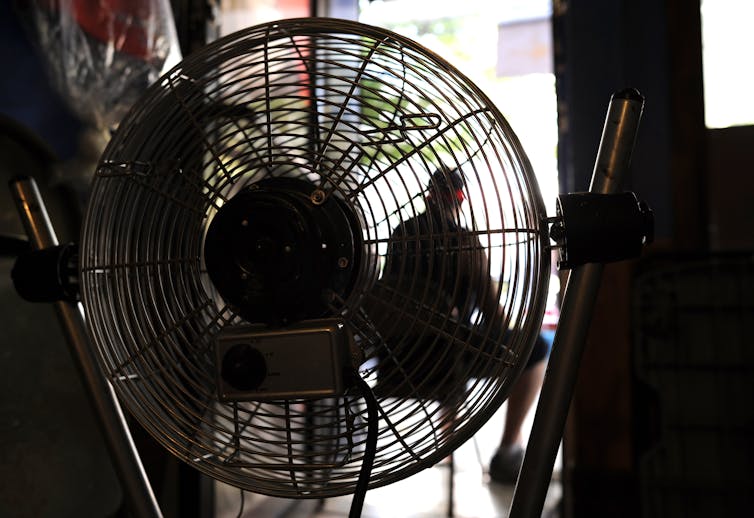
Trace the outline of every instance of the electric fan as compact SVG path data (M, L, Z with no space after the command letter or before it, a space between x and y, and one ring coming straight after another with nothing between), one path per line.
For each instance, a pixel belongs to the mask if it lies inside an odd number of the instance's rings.
M59 245L34 180L18 177L10 186L33 251L19 255L11 274L19 295L33 302L54 302L133 512L140 517L161 515L135 449L118 400L170 452L213 478L246 490L280 497L319 498L354 493L350 516L359 516L367 488L393 483L437 462L474 434L499 407L528 359L544 312L552 237L562 268L572 268L531 437L511 508L511 516L540 516L604 263L638 256L653 235L653 212L632 193L616 192L629 163L644 100L635 89L620 90L610 101L589 192L559 195L556 216L548 219L527 159L510 127L486 96L454 68L407 38L372 26L331 19L299 19L261 25L223 38L190 56L155 83L122 121L97 167L79 245ZM83 301L88 332L77 303Z
M80 246L80 282L87 323L107 378L129 412L167 449L208 476L243 489L274 496L319 498L354 493L364 461L371 465L370 488L398 481L436 463L473 435L501 404L528 357L542 319L549 275L548 229L543 204L528 161L515 135L489 99L457 70L419 45L392 32L356 23L330 19L297 19L261 25L226 37L193 54L161 78L121 122L96 169Z

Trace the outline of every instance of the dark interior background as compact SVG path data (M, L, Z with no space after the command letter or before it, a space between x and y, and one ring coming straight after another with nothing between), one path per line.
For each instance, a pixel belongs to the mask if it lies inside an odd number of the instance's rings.
M635 191L655 209L656 240L640 260L607 265L591 328L565 435L564 478L567 515L574 516L730 516L746 514L752 503L754 411L748 402L754 394L753 359L747 324L754 315L752 295L754 182L750 173L754 157L754 126L706 129L704 118L701 27L699 1L556 2L555 41L561 136L559 151L561 191L586 190L590 178L608 94L625 86L636 86L647 98L626 189Z

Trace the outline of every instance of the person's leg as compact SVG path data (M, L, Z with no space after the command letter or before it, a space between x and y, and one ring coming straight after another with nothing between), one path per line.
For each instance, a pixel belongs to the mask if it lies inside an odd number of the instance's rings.
M511 484L516 482L524 456L524 442L522 434L523 423L536 397L541 386L545 371L551 343L547 338L540 334L537 339L526 367L512 387L507 400L507 407L503 432L500 445L490 462L489 474L492 481Z
M500 447L508 447L523 444L522 429L523 423L541 387L547 362L543 359L524 370L512 388L508 398L503 432Z

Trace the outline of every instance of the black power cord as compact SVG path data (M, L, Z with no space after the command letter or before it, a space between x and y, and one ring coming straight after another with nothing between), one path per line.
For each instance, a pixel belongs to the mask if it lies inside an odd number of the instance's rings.
M349 518L360 518L371 474L373 463L375 457L378 433L378 403L369 385L357 374L355 374L356 382L365 400L367 407L367 435L363 459L349 514Z
M237 518L242 518L245 508L245 492L242 488L240 491L240 506L239 511L236 517Z

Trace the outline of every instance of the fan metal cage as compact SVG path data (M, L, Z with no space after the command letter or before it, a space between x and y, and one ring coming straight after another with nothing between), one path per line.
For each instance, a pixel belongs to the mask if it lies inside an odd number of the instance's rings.
M499 408L527 359L541 322L549 277L548 241L542 200L527 159L515 135L489 99L455 68L414 42L383 29L332 19L298 19L261 25L223 38L190 56L151 87L118 127L96 170L81 240L81 286L87 321L104 370L122 402L144 428L176 456L217 480L259 493L285 497L328 497L354 492L366 441L366 407L360 391L350 386L338 397L229 402L218 399L214 344L221 330L254 321L254 313L244 314L217 289L205 262L207 233L212 222L230 200L270 179L295 179L326 199L334 199L348 216L352 233L348 281L323 292L324 311L314 316L337 317L344 322L361 357L354 368L371 387L379 403L379 432L370 488L400 480L440 460L467 439ZM452 206L452 216L415 224L422 215ZM437 185L459 180L454 187L458 206Z

